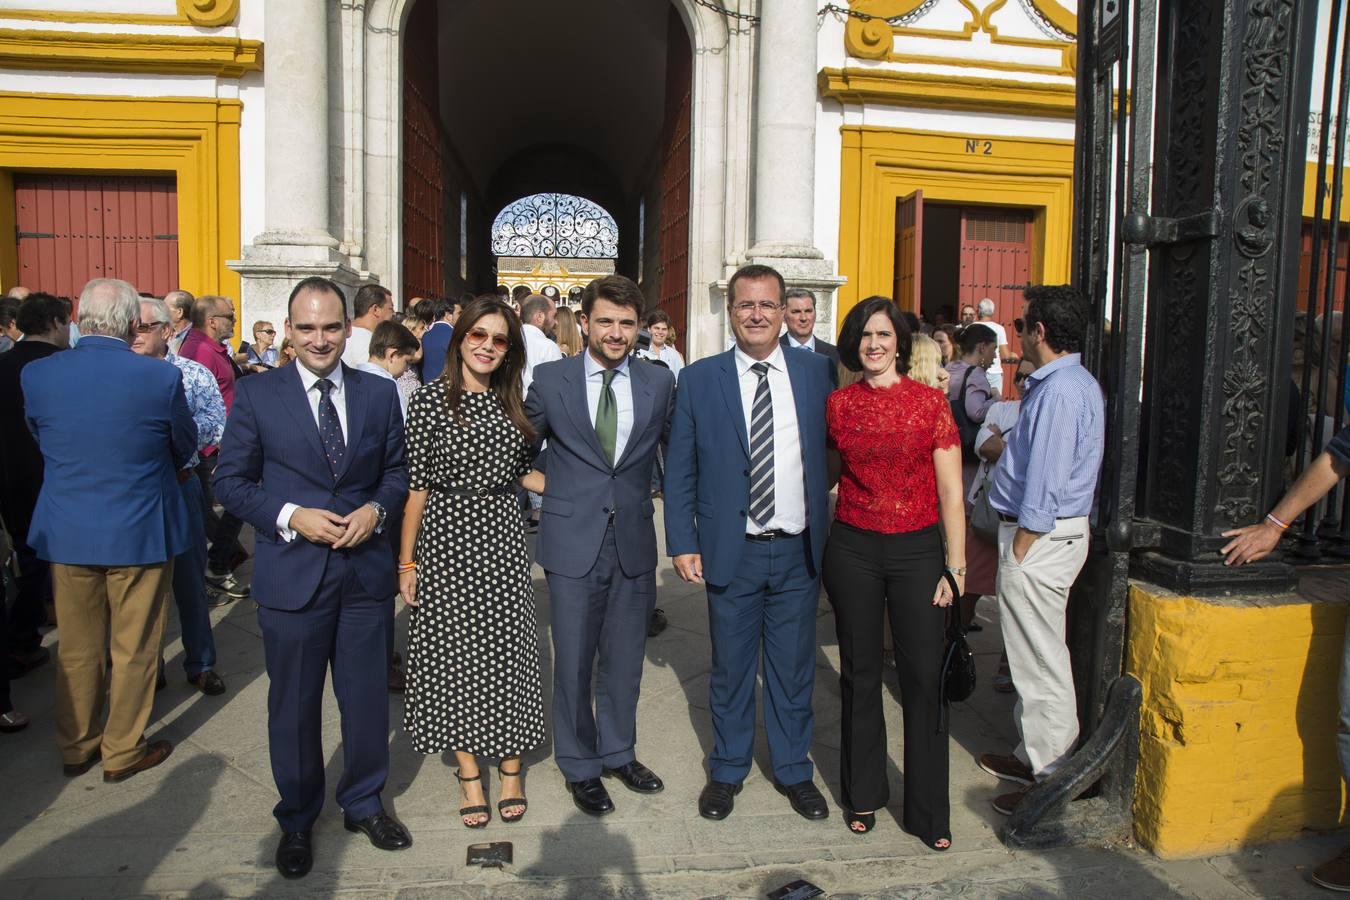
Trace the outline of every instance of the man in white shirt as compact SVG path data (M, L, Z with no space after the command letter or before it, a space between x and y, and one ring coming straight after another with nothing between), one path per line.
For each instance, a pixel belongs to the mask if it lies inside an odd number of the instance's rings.
M996 308L994 301L988 297L979 301L978 308L979 323L985 325L995 332L997 341L993 363L986 372L987 377L996 398L1003 397L1003 364L1015 364L1019 361L1011 352L1005 327L994 319Z
M370 358L370 347L373 330L382 322L392 318L394 311L392 294L388 289L376 284L366 284L358 290L354 300L351 333L342 356L343 363L355 368Z
M550 298L542 294L531 294L522 302L520 314L525 342L526 360L522 378L522 390L527 393L532 382L534 369L539 364L563 358L561 350L553 338L556 321L556 303Z
M368 359L357 364L356 369L395 382L413 361L420 349L420 343L410 330L400 323L386 321L379 324L374 328L370 342ZM407 410L407 399L400 393L399 398L401 412L406 422Z

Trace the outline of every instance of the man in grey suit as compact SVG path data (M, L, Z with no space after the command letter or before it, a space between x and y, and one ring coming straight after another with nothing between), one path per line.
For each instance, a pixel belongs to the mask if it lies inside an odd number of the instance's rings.
M590 815L604 815L614 808L600 776L616 776L632 791L655 794L664 788L661 779L635 759L636 715L648 624L655 600L657 555L650 478L657 447L668 438L675 384L668 369L631 359L645 299L635 283L623 276L606 276L587 285L582 297L582 324L589 337L586 353L537 366L525 406L540 441L547 439L547 487L543 496L537 544L537 561L545 571L550 589L554 668L554 755L577 807ZM599 658L592 705L592 671Z

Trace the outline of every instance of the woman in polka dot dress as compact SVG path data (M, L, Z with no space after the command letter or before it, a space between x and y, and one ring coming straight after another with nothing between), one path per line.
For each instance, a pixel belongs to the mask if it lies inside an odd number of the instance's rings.
M466 827L484 827L489 819L477 757L499 758L500 792L499 813L504 821L520 821L526 810L520 756L545 740L543 706L533 589L523 527L514 491L516 483L542 494L544 475L531 469L530 446L534 436L524 412L520 387L525 345L517 316L493 298L470 303L452 334L443 375L417 391L408 408L406 443L410 490L402 528L399 573L401 596L413 610L410 629L404 721L415 749L428 755L455 750L464 805L459 811Z

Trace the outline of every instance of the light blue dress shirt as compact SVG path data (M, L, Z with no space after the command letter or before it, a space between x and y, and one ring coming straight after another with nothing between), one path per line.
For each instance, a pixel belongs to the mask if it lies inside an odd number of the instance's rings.
M1081 364L1081 355L1073 352L1034 371L1028 379L1017 423L1008 436L1006 447L995 468L989 497L992 507L1006 515L1017 517L1019 526L1034 533L1053 532L1056 519L1090 515L1104 450L1104 401L1100 385Z
M616 399L618 416L615 450L615 462L621 459L632 430L634 410L631 380L629 369L629 360L626 356L615 370L616 374L611 383ZM586 391L589 420L594 424L603 385L603 374L606 370L587 350L585 354Z

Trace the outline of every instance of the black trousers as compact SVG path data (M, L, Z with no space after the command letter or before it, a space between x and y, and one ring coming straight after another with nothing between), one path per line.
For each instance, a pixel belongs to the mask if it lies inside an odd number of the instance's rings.
M217 515L213 509L214 495L211 482L218 458L218 453L199 459L195 472L203 487L203 510L206 534L211 543L208 553L208 571L221 574L231 571L230 563L233 558L245 552L239 540L244 522L227 511Z
M903 828L928 843L950 836L948 735L940 730L939 680L944 641L944 610L931 604L945 560L937 526L910 533L885 534L863 530L835 521L824 552L823 582L835 611L841 666L842 719L841 776L844 804L853 811L878 811L889 801L886 729L882 710L883 610L889 613L904 714L904 793Z
M22 538L13 535L14 549L20 573L14 581L15 597L10 613L9 632L5 645L12 654L28 654L38 649L42 643L42 636L39 629L46 621L46 603L52 599L51 573L49 563L38 558L35 553Z

